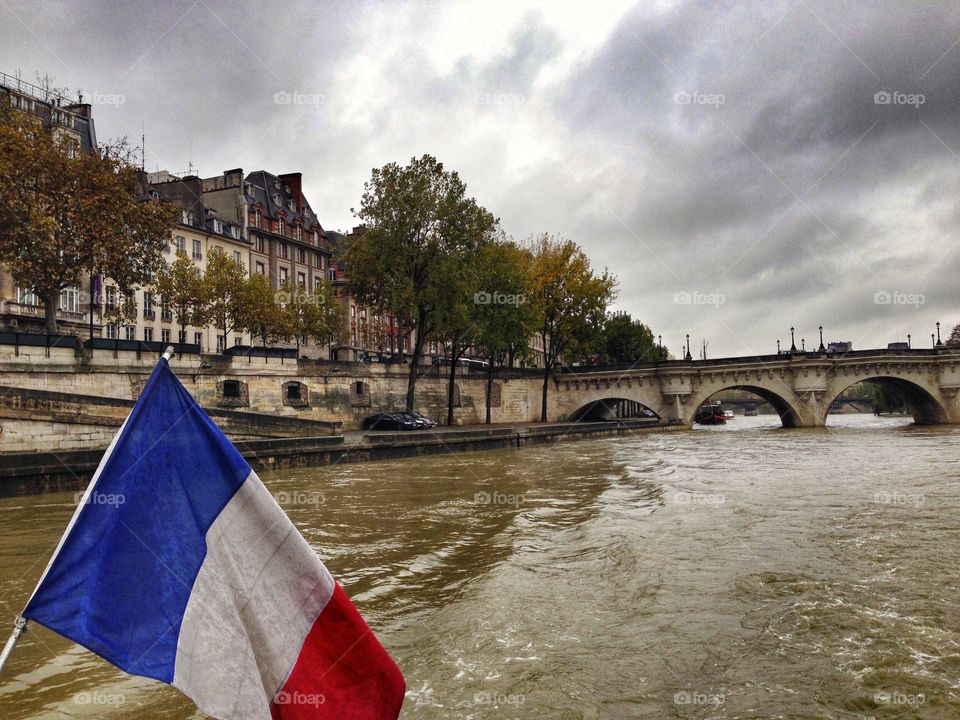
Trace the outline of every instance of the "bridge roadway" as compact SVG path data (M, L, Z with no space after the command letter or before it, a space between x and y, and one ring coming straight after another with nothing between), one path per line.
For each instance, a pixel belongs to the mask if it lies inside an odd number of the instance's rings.
M918 424L960 424L960 348L933 349L865 350L841 353L801 352L772 355L701 360L677 360L620 365L567 368L556 374L548 404L551 419L611 419L625 413L633 415L639 406L654 412L663 424L692 424L696 409L721 390L736 389L750 391L770 403L778 411L784 427L824 427L830 406L839 395L858 382L869 381L893 387L905 398Z

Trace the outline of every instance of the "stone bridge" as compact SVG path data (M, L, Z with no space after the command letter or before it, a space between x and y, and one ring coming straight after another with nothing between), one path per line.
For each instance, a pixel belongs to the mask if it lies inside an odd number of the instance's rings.
M824 427L831 404L846 389L863 380L894 387L908 403L918 424L960 423L960 350L949 348L930 349L852 351L844 353L803 352L764 356L691 361L679 360L620 366L573 368L557 374L551 400L551 417L577 419L609 419L619 416L636 416L638 408L654 412L663 423L692 424L697 407L720 391L734 389L750 391L767 401L778 411L784 427Z

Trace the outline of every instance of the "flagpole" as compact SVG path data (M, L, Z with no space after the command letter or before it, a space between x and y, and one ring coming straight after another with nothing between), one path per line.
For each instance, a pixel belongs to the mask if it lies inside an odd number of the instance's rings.
M21 635L27 631L28 620L21 615L17 615L14 624L14 628L11 634L0 653L0 674L1 674ZM167 347L162 356L163 359L169 362L175 352L174 347L171 345ZM48 570L59 549L59 545L48 565ZM97 475L95 475L87 489L87 493L90 490ZM70 528L69 526L61 540L61 544L68 533ZM79 503L82 507L83 502ZM122 433L123 427L120 428Z
M15 626L3 649L0 653L0 673L1 675L8 659L22 634L26 631L28 621L18 614L15 621Z

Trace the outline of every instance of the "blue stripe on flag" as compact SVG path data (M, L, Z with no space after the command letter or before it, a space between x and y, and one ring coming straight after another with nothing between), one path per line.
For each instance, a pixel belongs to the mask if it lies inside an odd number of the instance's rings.
M206 553L205 533L250 473L249 465L183 387L162 359L147 383L97 481L92 494L25 611L24 615L97 653L126 672L172 682L180 624L195 580Z

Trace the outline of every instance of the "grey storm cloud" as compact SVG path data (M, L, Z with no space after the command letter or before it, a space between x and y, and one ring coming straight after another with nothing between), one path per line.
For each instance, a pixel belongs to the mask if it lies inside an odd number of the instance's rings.
M934 322L959 323L960 201L960 4L855 0L678 1L582 7L560 3L489 5L432 2L287 4L282 8L251 2L6 2L0 6L0 70L48 73L72 89L124 96L123 104L94 106L100 137L147 134L147 166L210 175L232 167L300 172L325 227L347 228L371 167L429 152L460 172L477 198L519 239L547 230L581 242L598 268L609 267L621 280L617 306L646 321L676 351L684 335L708 340L711 355L768 352L795 327L809 340L823 323L829 339L849 339L862 348L906 337L928 338ZM881 302L897 292L923 298L922 303ZM723 302L708 306L682 300L713 294ZM299 93L300 103L277 103L277 93Z

